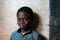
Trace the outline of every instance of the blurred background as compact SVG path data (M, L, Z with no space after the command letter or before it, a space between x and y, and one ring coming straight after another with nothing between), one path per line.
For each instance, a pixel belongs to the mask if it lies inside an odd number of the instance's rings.
M50 0L50 23L49 21L50 29L50 35L49 39L52 40L60 40L60 0Z
M50 15L49 8L49 0L0 0L0 40L9 40L12 32L18 29L19 28L17 24L16 15L17 10L21 7L23 6L27 6L31 8L36 14L37 12L37 16L38 14L40 19L41 19L42 24L41 26L39 21L39 24L36 30L42 35L45 37L46 37L47 40L49 40L49 29L50 31L49 26L49 13Z

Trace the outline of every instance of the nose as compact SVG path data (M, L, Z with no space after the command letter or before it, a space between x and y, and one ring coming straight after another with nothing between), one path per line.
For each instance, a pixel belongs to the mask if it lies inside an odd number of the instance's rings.
M23 24L24 24L24 19L21 19L20 23Z

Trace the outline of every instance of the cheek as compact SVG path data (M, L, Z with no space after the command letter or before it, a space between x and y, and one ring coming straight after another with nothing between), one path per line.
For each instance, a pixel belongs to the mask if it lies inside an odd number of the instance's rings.
M20 25L20 23L21 22L17 21L17 24Z
M29 24L28 20L27 22L26 20L25 24Z
M30 21L24 21L26 22L24 23L29 25L30 23Z

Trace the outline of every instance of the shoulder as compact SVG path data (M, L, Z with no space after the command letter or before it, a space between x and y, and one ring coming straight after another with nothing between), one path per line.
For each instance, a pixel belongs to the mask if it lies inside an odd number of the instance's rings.
M15 32L12 32L10 39L11 40L12 40L15 35L17 32L18 31L13 31Z
M39 36L39 33L35 31L32 31L33 37L35 37L35 38Z
M34 35L38 35L40 34L36 31L32 31L32 32Z
M41 40L40 36L39 38L39 33L35 31L31 31L33 32L33 38L36 40Z
M17 33L17 31L13 31L15 32L12 32L11 37L14 37Z
M35 39L42 40L47 40L45 37L36 31L33 31L33 36Z

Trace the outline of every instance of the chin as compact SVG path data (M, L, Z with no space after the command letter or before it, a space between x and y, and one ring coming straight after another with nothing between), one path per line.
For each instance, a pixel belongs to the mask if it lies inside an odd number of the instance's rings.
M25 26L20 26L21 29L22 27L22 29L27 27Z

